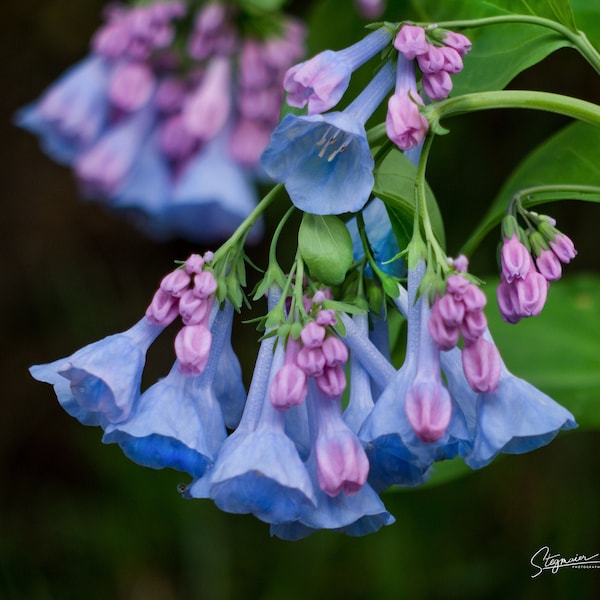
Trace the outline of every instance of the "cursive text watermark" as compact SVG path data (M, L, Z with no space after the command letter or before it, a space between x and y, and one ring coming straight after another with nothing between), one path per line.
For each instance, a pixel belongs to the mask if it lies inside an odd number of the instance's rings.
M530 564L537 570L530 578L536 578L544 571L549 571L555 575L561 568L568 567L582 569L587 569L600 568L600 561L598 553L588 556L581 554L576 554L574 557L564 558L559 554L552 554L548 546L543 546L533 554L530 560Z

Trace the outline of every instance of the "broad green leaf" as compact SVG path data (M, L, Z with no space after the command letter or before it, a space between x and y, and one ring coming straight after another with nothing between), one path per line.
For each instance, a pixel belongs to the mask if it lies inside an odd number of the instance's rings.
M539 62L559 48L571 45L568 41L555 32L542 26L518 23L492 25L460 30L472 40L473 48L465 57L463 71L453 77L454 90L453 95L502 89L519 73ZM557 20L555 14L547 0L500 0L488 2L473 2L473 0L426 0L421 3L420 18L434 23L439 22L502 16L513 14L534 15Z
M587 0L570 0L574 11L577 28L583 31L591 43L600 51L600 2Z
M565 279L551 284L546 305L538 317L524 319L514 326L502 321L496 308L494 286L486 285L489 298L487 314L491 332L507 366L512 373L532 383L571 411L582 428L600 428L600 277L596 275L577 275L571 276L567 274Z
M577 122L569 125L532 151L522 162L504 184L475 233L462 249L469 255L488 232L499 223L512 196L517 192L533 186L544 185L579 185L600 186L600 129L584 123ZM599 202L599 197L590 196L584 199Z
M298 235L298 247L302 258L307 265L313 277L327 285L340 285L344 280L345 276L353 261L352 244L350 233L341 219L332 215L322 216L305 213L301 223Z
M393 149L376 169L374 173L375 179L373 194L384 201L389 214L393 229L401 249L406 248L412 236L414 217L416 168L399 150ZM434 232L443 246L445 242L445 236L442 218L434 196L428 186L426 190L427 205Z

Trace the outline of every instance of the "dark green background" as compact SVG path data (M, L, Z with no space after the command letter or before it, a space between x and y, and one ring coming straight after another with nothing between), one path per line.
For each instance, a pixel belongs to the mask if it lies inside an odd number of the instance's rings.
M88 600L255 599L540 598L594 598L600 588L600 571L567 569L531 580L530 556L544 544L565 557L600 552L598 455L600 434L589 430L560 435L551 445L527 456L503 458L481 471L435 488L385 494L384 501L398 521L375 535L356 539L325 532L293 544L269 538L267 526L251 517L222 514L208 502L180 500L175 488L185 475L148 470L129 462L116 447L101 445L101 430L83 427L60 409L50 387L33 381L26 367L70 354L80 346L132 325L141 315L161 275L196 248L182 242L154 245L102 208L78 200L70 172L41 154L33 137L11 126L13 111L33 99L66 68L84 55L103 3L98 0L4 0L0 39L2 60L1 121L2 172L0 333L2 401L0 428L0 600ZM539 141L568 122L558 117L508 110L452 120L451 134L435 143L429 175L446 220L451 254L483 212L510 171ZM599 102L598 78L573 51L563 50L520 76L514 86L568 93ZM598 269L598 206L566 204L549 208L576 243L580 254L567 271L567 277ZM256 347L253 326L237 324L235 341L248 380ZM167 338L149 354L148 382L165 372L172 355ZM491 239L472 262L475 271L488 272L494 268L495 241ZM362 25L355 18L353 26L335 29L333 46L354 41ZM251 249L252 258L265 265L265 247ZM323 40L311 39L313 49L323 47ZM339 1L340 9L349 10L350 0ZM389 18L403 18L391 9Z

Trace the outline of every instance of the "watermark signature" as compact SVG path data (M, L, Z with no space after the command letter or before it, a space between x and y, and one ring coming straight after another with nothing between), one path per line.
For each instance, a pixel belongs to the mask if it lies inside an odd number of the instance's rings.
M533 554L530 560L530 564L537 570L530 578L535 578L545 571L549 571L555 575L561 568L596 569L600 568L600 558L598 553L588 556L581 554L577 554L573 557L565 558L558 554L552 554L548 546L543 546Z

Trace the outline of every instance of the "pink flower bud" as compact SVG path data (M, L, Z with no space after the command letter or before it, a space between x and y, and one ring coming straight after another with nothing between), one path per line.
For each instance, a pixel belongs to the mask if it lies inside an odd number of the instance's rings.
M453 87L452 81L447 71L442 70L434 73L424 73L422 79L423 90L427 96L433 100L442 100L448 97Z
M428 329L431 336L436 345L440 350L447 351L452 349L457 345L459 337L459 331L458 327L447 324L442 317L437 311L433 311L428 321Z
M315 378L316 383L320 391L326 396L333 399L340 397L346 388L346 379L344 370L339 364L332 367L325 367L323 373Z
M451 294L445 294L441 298L437 299L433 305L432 312L437 312L448 326L459 326L463 319L465 312L465 308L462 301L458 300Z
M212 272L213 271L206 270L194 275L194 280L193 293L199 298L207 298L215 293L217 289L217 282Z
M155 84L154 77L149 67L145 63L130 62L117 65L111 75L108 91L108 95L112 103L120 109L126 111L136 111L146 104L149 100L155 88Z
M561 278L562 272L562 267L561 262L557 255L552 250L546 249L541 251L541 254L535 260L537 268L547 281L555 281Z
M467 312L460 326L460 330L466 342L472 342L482 336L487 328L487 319L483 311L480 310L476 311Z
M394 41L394 47L408 59L411 60L420 55L427 53L429 45L426 40L425 32L422 27L407 25L403 25L396 37Z
M468 270L468 266L469 262L467 257L463 253L456 258L452 259L451 266L457 271L465 274Z
M303 345L308 348L316 348L321 346L326 334L325 328L313 321L312 321L305 325L300 334Z
M369 471L369 462L361 443L349 429L339 429L330 435L318 437L315 448L317 467L317 477L319 486L324 493L331 497L335 497L343 491L348 495L352 495L358 492L366 482Z
M198 325L186 325L177 334L174 341L176 356L180 362L179 367L180 372L186 375L197 375L201 374L206 366L209 356L212 340L212 336L208 328L204 324Z
M462 363L465 376L471 388L476 392L492 392L497 389L501 371L501 360L499 352L495 345L484 338L480 337L473 343L465 345L462 351Z
M337 320L334 309L328 309L324 310L320 310L317 314L315 320L317 324L324 326L331 326L336 324ZM313 305L314 303L314 296L313 298Z
M515 233L510 239L505 239L501 251L502 275L506 280L510 284L515 278L522 279L526 276L533 265L529 251L518 239Z
M183 293L179 301L179 312L185 325L196 325L205 321L209 313L212 302L205 299L198 298L191 289Z
M564 234L560 233L556 235L554 242L550 240L549 244L551 248L561 261L566 264L570 262L577 254L577 252L571 239Z
M467 312L480 311L484 308L487 303L487 298L483 291L478 286L470 283L462 295L462 301Z
M543 308L547 297L548 283L544 276L536 271L530 271L524 279L518 279L514 281L517 302L516 307L521 317L538 315Z
M428 45L426 53L417 56L417 60L420 70L425 74L436 73L442 70L445 60L444 54L442 52L441 48L430 44Z
M155 293L151 302L146 311L145 315L149 322L161 325L167 327L179 314L178 306L179 300L173 296L165 292L159 288Z
M322 374L326 364L325 357L320 347L313 348L305 347L298 352L296 360L298 366L307 376L318 376Z
M185 271L189 274L197 274L201 273L204 265L204 259L200 255L196 254L191 254L185 262Z
M454 49L463 57L471 50L472 44L470 40L465 36L459 33L454 32L450 31L446 31L443 43L447 46Z
M338 338L333 336L328 336L323 342L321 349L325 358L326 364L327 366L344 365L348 359L348 350L345 344Z
M162 280L159 287L166 293L179 298L189 286L191 279L189 275L182 269L175 269L175 270L167 274Z
M408 420L415 433L420 440L427 443L434 442L442 438L450 422L451 412L451 401L449 393L439 382L422 382L412 386L407 394L405 408Z
M465 278L460 275L452 275L447 278L446 283L446 294L451 294L457 301L462 300L462 296L466 293L471 283Z
M516 295L516 291L514 287L506 282L506 280L502 279L496 290L497 300L500 313L504 321L511 324L515 324L520 320L522 316L517 309L517 305L518 301Z
M280 410L284 410L303 403L306 397L308 389L307 378L304 372L297 366L293 364L284 364L277 372L271 383L269 393L271 404L276 408Z
M455 74L459 72L463 69L463 62L461 57L459 53L454 49L448 46L440 48L440 50L444 58L443 70L451 74Z
M389 139L397 145L400 149L404 151L419 145L424 138L428 130L429 125L427 119L420 113L418 105L423 104L422 100L416 92L400 92L392 95L388 102L388 109L386 119L386 131Z

